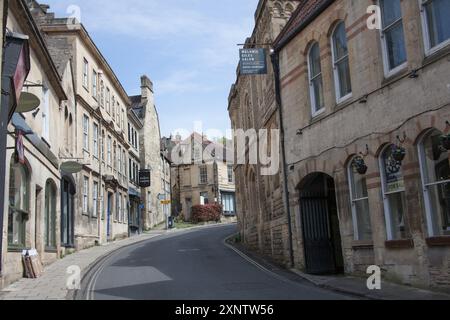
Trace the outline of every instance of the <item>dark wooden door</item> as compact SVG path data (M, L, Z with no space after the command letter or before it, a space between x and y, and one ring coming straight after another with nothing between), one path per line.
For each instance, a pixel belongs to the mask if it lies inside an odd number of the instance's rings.
M328 197L323 193L317 192L305 191L301 193L300 203L302 222L306 264L306 272L312 274L319 274L336 273L336 268L330 224L328 202Z

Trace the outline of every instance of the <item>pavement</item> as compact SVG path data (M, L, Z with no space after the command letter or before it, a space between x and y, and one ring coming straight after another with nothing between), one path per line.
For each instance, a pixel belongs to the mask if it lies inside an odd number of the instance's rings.
M369 290L367 287L367 278L363 278L340 275L338 276L319 276L307 274L295 269L291 269L290 272L298 276L316 286L327 290L349 295L358 298L368 300L389 300L391 301L406 300L412 301L417 300L441 300L450 301L450 295L445 293L421 289L409 286L401 285L381 280L381 290ZM241 252L266 268L270 268L275 269L279 268L272 262L267 260L248 250L242 244L234 244L237 250Z
M322 288L361 297L372 300L407 300L411 301L416 300L443 300L450 301L450 295L444 293L420 289L414 287L396 284L385 281L381 281L381 290L369 290L367 287L367 279L347 276L321 276L309 275L294 269L290 270L315 285Z
M152 239L139 244L127 247L110 256L91 270L90 274L83 283L79 299L96 300L214 300L250 300L267 301L290 300L350 300L355 298L347 295L320 288L286 270L269 270L249 259L225 243L225 239L236 233L238 227L234 224L205 227L185 232L181 232Z
M37 279L22 279L7 287L0 291L0 300L65 300L70 299L74 291L67 289L67 282L69 275L67 271L69 267L76 266L80 268L82 277L88 271L91 266L95 264L97 260L127 246L151 239L167 232L158 230L138 236L119 241L113 242L74 253L46 267L42 276Z

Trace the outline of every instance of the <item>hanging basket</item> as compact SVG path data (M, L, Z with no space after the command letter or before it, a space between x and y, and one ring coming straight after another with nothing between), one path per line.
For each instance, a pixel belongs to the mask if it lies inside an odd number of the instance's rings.
M448 151L450 150L450 134L446 135L442 135L440 138L441 143L444 149Z
M392 152L392 156L394 160L398 162L402 162L405 159L406 155L406 149L402 147L398 146L393 146Z
M364 159L359 157L354 160L353 164L356 170L360 175L364 175L367 173L368 169L367 165L365 163Z

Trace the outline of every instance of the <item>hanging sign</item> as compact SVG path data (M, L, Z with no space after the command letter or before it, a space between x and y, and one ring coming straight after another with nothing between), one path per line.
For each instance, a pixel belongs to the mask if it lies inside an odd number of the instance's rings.
M17 130L16 133L16 143L15 150L17 162L21 164L25 164L24 144L23 138L24 136L23 131L19 130Z
M70 174L75 174L81 172L83 168L83 164L73 161L69 161L62 164L60 170Z
M139 186L142 188L147 188L151 186L151 170L140 170L139 173Z
M240 71L241 75L262 75L267 74L267 68L266 49L240 49Z

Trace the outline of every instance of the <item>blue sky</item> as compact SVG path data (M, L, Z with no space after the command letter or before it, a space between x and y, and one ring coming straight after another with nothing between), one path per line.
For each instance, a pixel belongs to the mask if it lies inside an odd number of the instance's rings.
M156 103L160 117L162 135L168 135L179 127L192 132L195 121L202 121L204 130L217 129L225 132L230 126L227 108L227 100L231 84L235 81L238 58L238 43L243 43L246 37L250 36L254 23L254 14L258 0L126 0L44 0L40 3L47 3L58 16L80 16L82 22L110 64L129 94L134 95L140 93L140 76L145 73L154 81Z

